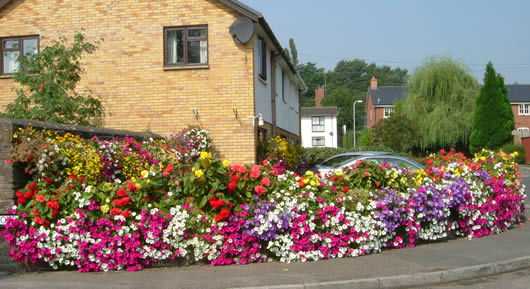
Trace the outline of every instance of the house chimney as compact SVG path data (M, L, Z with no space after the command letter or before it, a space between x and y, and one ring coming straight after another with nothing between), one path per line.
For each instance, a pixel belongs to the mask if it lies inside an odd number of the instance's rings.
M376 89L378 86L378 82L376 78L375 77L374 75L371 80L371 86L369 86L373 89Z
M322 99L326 96L326 92L325 88L317 88L315 91L315 107L322 107L321 104Z

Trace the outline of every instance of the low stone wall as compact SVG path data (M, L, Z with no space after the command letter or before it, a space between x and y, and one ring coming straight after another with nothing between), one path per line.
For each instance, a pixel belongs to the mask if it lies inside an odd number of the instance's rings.
M15 204L15 192L24 186L30 177L25 174L22 166L15 164L9 164L6 161L11 159L11 155L13 147L13 134L20 128L32 127L38 130L45 129L54 132L65 133L69 133L80 136L84 138L89 138L96 136L101 139L111 139L115 137L132 137L138 140L146 138L162 138L162 136L153 134L103 128L99 128L65 125L35 121L0 118L0 230L5 223L6 211ZM25 266L18 266L12 261L8 255L8 246L0 237L0 271L7 271L20 270L25 268Z

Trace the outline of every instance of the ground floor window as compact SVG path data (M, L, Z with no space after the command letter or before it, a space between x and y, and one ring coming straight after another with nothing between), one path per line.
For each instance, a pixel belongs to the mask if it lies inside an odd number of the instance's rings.
M321 146L325 146L325 138L323 137L312 137L312 146L315 147Z

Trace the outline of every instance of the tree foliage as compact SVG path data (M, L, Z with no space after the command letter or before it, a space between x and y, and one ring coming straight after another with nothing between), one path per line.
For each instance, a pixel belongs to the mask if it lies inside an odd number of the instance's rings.
M484 85L480 88L480 93L477 99L473 117L471 137L470 138L470 152L478 152L481 148L494 149L499 148L505 144L511 142L512 137L511 132L515 129L514 117L504 80L502 76L497 74L491 62L488 62L484 78Z
M372 129L372 139L374 144L389 147L395 152L409 152L415 145L418 139L421 137L418 128L415 123L408 119L405 115L398 113L393 113L389 117L378 122Z
M464 65L447 57L433 58L427 60L420 66L416 68L409 82L409 95L403 102L401 108L403 112L411 121L419 126L420 137L417 143L422 149L429 148L434 149L461 144L467 144L471 130L471 125L473 110L479 89L478 82Z
M302 94L301 98L302 106L305 107L311 107L315 106L315 89L323 86L325 82L325 72L324 68L318 68L316 63L308 62L307 63L298 65L297 70L307 86L307 90Z
M296 46L293 38L290 38L289 41L290 54L291 60L295 66L295 67L298 66L299 62L298 58L298 54Z
M30 58L20 57L18 61L24 69L14 73L14 81L21 86L15 90L17 97L13 103L7 105L6 112L3 117L53 122L62 124L87 125L96 125L103 115L101 103L97 96L93 96L91 91L79 92L76 88L80 80L83 69L80 62L81 57L85 54L93 54L99 45L100 39L94 43L87 42L82 34L77 34L69 47L65 37L61 37L52 44Z

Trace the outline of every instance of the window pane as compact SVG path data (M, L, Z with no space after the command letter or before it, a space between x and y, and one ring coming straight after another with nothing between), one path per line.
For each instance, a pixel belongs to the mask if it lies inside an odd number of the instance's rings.
M188 41L188 63L197 63L206 64L207 62L207 41L203 40L192 40Z
M173 64L180 63L184 62L183 36L183 30L173 30L171 31L167 31L167 60L168 64Z
M6 40L8 41L4 41L4 49L20 49L20 42L17 40Z
M206 29L189 29L188 32L188 36L191 37L206 37Z
M3 56L3 73L13 73L17 71L19 67L17 60L20 55L20 51L4 51Z
M29 58L33 55L35 55L38 51L38 40L36 39L26 39L24 40L23 41L23 55Z

